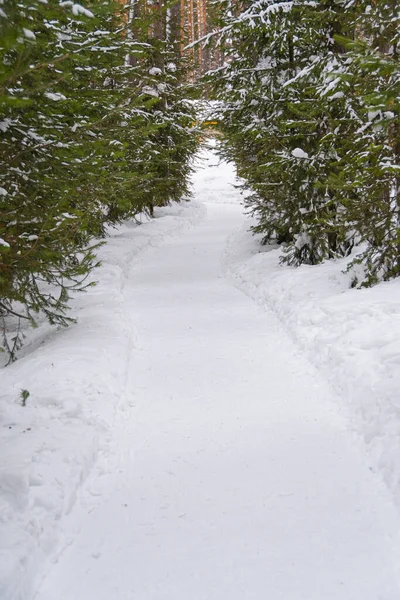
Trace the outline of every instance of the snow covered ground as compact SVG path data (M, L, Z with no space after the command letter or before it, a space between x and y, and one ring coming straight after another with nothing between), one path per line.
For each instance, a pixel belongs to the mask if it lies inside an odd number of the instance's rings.
M381 476L392 491L400 509L400 281L396 280L378 285L370 289L350 289L350 274L346 273L347 260L330 261L320 266L304 266L297 268L280 265L280 249L271 246L261 247L260 236L254 236L248 231L252 221L248 219L241 228L229 236L223 259L225 273L243 291L259 304L275 312L288 332L310 361L322 371L337 392L343 406L347 408L353 427L365 441L369 455L370 465ZM228 203L238 201L238 192L232 192L234 180L232 166L224 164L217 168L217 159L210 152L205 160L208 167L206 178L200 169L195 175L205 200Z
M212 153L205 151L194 180L196 202L159 211L158 218L139 227L129 224L117 230L102 250L101 284L74 301L79 324L58 333L43 326L31 336L20 362L0 372L0 531L0 600L259 600L266 597L279 600L400 600L400 518L391 494L368 465L373 464L396 492L400 416L394 411L397 368L398 313L395 306L397 282L361 292L348 290L341 263L296 270L279 266L276 249L261 249L248 232L231 165L221 164ZM371 449L370 463L359 438L349 429L348 413ZM30 390L26 408L20 405L20 389ZM248 299L232 282L257 301Z
M64 518L74 505L78 491L96 463L95 477L100 477L104 466L99 458L104 454L110 462L109 442L116 409L123 406L128 361L135 339L135 327L125 306L125 285L134 264L166 238L175 235L199 221L205 212L201 204L184 204L157 211L157 219L139 226L129 223L112 232L107 244L99 250L103 266L94 275L99 284L74 300L71 313L78 318L78 323L65 330L56 331L43 323L38 330L28 332L27 343L19 361L0 372L0 600L25 600L30 598L48 556L60 552L70 542L71 532L64 529ZM25 407L21 406L20 394L23 388L31 392Z
M335 389L342 404L347 408L353 427L365 440L371 466L381 476L392 491L400 508L400 281L396 280L378 285L370 289L350 289L350 276L346 271L346 260L330 261L322 265L296 268L280 265L280 250L271 246L262 248L258 239L250 234L247 225L230 236L224 256L225 271L239 288L268 310L273 310L307 358L320 369Z

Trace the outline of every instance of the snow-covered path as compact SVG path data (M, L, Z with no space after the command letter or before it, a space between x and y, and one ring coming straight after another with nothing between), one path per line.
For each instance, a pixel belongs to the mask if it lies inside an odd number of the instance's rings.
M227 236L244 222L239 206L209 203L207 217L200 225L148 254L132 271L124 293L124 308L128 320L134 324L139 345L132 352L120 414L115 423L112 466L103 477L92 477L69 520L76 537L44 579L36 600L400 600L398 516L386 492L369 469L365 459L337 407L337 400L315 368L302 358L273 315L265 312L223 278L221 260Z

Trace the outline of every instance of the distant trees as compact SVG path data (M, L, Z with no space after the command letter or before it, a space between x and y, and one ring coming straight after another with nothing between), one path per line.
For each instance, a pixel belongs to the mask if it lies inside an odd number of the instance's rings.
M357 245L357 256L352 258L354 268L354 285L366 285L398 275L400 271L399 177L400 161L400 68L399 64L400 16L397 0L384 1L319 0L315 2L267 0L240 2L228 0L220 5L223 16L221 35L228 61L212 77L214 96L221 101L221 123L225 138L225 154L236 162L239 174L245 179L252 193L246 202L248 209L259 219L255 231L263 234L265 242L275 239L282 244L284 261L293 264L315 264L329 258L349 255Z
M42 311L52 323L64 325L70 320L66 313L70 289L83 289L89 273L96 264L95 249L107 223L116 223L141 212L152 214L153 208L179 199L186 193L191 157L198 143L193 127L195 118L192 106L186 99L190 94L184 75L185 66L180 54L180 16L173 5L147 0L132 0L126 5L110 0L83 3L30 0L5 0L0 7L0 328L3 333L2 347L14 354L21 341L19 330L11 340L6 322L11 315L34 322L35 314Z

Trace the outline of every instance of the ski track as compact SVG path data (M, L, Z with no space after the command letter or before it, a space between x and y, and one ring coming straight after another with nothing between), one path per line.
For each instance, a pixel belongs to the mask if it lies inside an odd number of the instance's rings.
M124 390L114 426L110 453L102 458L104 477L93 474L79 496L79 502L68 518L68 528L77 534L42 582L35 600L377 600L399 600L399 516L386 489L368 467L361 445L349 431L346 418L339 410L340 403L318 371L300 353L271 312L262 310L223 277L221 261L228 235L244 223L240 206L225 201L233 193L224 179L213 178L199 186L199 200L210 200L214 188L216 203L207 203L208 218L176 239L170 239L131 267L124 287L122 309L135 331Z

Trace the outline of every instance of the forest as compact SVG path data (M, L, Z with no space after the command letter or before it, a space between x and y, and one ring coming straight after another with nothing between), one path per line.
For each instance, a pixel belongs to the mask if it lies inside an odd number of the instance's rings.
M35 325L35 315L42 313L52 324L67 325L73 317L68 314L68 299L72 291L85 290L88 275L97 264L96 249L106 235L107 227L144 213L152 215L154 207L187 198L192 160L204 136L197 106L210 102L208 121L216 123L224 158L233 161L247 191L245 207L258 221L253 231L262 234L265 245L275 239L282 247L282 261L290 265L313 264L347 255L354 287L366 286L400 275L399 182L400 156L400 14L397 0L240 1L186 0L179 2L144 0L87 2L4 0L0 8L1 53L0 190L0 315L3 347L13 358L22 342L23 322Z
M0 600L400 600L400 0L0 0Z

